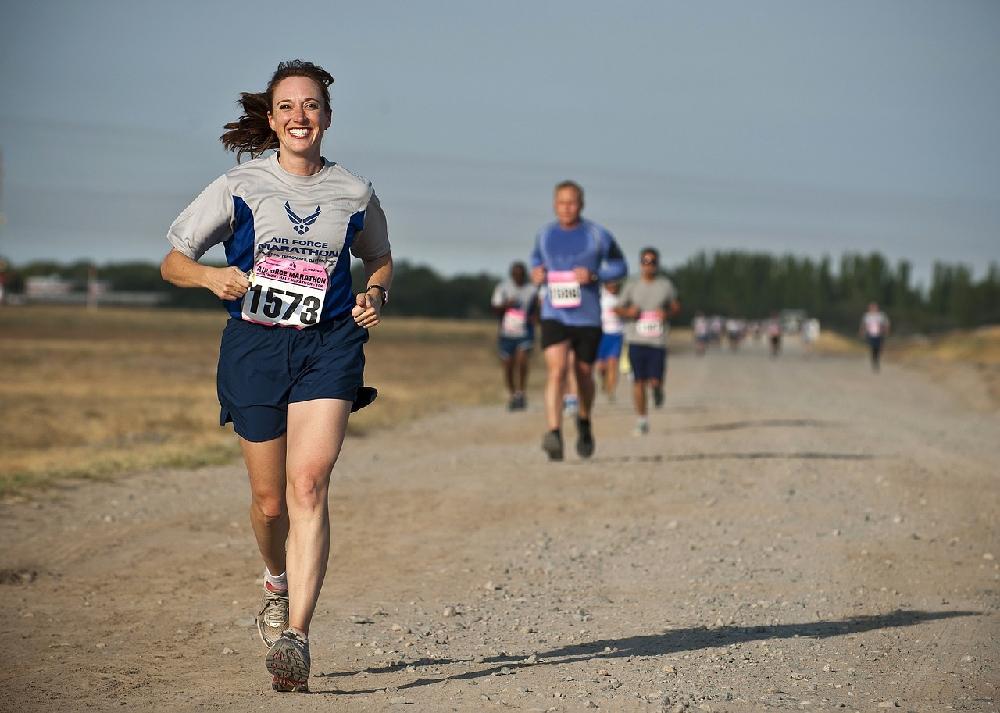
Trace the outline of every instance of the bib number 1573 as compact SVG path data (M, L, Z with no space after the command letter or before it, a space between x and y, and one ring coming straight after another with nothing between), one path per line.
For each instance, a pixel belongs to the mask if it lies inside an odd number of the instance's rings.
M296 259L267 257L254 265L252 286L243 298L242 316L244 320L261 324L301 328L317 324L320 320L328 279L326 271L322 266Z

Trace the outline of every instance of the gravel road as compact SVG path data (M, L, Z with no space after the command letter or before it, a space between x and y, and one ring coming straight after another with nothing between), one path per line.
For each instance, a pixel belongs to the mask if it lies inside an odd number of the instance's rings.
M0 590L4 605L0 626L7 652L0 711L113 710L481 711L513 709L526 711L997 710L1000 675L1000 412L976 408L919 372L890 365L874 376L862 359L809 357L792 351L775 360L751 348L743 353L682 354L672 359L665 408L652 414L650 435L636 438L624 384L617 404L599 402L595 419L597 451L592 460L549 464L539 447L543 421L537 394L525 414L509 414L499 407L456 410L349 441L334 476L332 563L312 631L312 695L271 693L252 622L259 598L261 569L247 521L245 474L240 466L138 474L114 482L71 485L0 507Z

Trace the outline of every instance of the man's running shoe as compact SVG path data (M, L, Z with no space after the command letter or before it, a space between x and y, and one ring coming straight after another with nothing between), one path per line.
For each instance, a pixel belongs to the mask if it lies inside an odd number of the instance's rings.
M592 433L590 420L577 419L578 437L576 444L576 448L578 455L582 458L589 458L593 453L595 448L595 444Z
M508 404L508 410L512 411L519 410L524 410L526 407L526 400L525 395L521 392L516 392L511 398Z
M637 421L633 434L636 436L644 436L648 434L649 430L649 424L647 419L641 416Z
M548 431L543 438L542 448L548 455L550 461L559 461L563 460L563 444L561 434L557 431Z
M563 410L565 415L572 416L577 414L579 406L577 396L570 394L566 394L563 399Z
M277 592L270 590L265 584L265 593L262 607L255 619L259 634L265 645L269 647L273 645L288 626L289 618L289 601L287 592Z
M662 408L664 401L664 394L662 385L652 387L652 393L654 405L657 408Z
M308 692L308 682L311 662L308 641L294 631L286 630L280 636L270 647L265 659L265 663L268 671L272 676L272 689L279 692Z

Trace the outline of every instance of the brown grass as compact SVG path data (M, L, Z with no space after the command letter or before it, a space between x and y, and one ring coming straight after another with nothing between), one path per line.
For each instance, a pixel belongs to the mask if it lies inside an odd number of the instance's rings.
M1000 408L1000 326L992 325L970 330L958 330L931 337L909 337L890 341L888 354L891 358L929 373L935 380L955 386L972 405L988 410Z
M69 478L106 478L125 472L160 467L190 467L231 461L238 456L238 445L230 429L219 428L214 375L225 314L194 311L101 309L96 311L64 307L0 308L0 407L4 416L0 430L0 495ZM376 405L351 417L351 432L360 435L454 404L475 404L498 400L502 388L493 350L493 324L482 323L392 319L391 315L373 334L367 349L366 381L381 390Z

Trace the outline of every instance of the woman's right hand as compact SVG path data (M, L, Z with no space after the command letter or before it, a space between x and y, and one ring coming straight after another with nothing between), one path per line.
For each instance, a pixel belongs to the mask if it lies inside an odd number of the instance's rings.
M233 266L221 268L208 268L205 277L205 287L211 291L219 298L225 300L234 300L242 298L251 285L244 272Z

